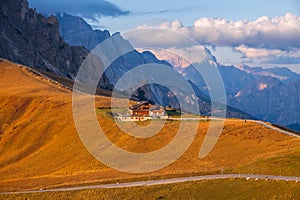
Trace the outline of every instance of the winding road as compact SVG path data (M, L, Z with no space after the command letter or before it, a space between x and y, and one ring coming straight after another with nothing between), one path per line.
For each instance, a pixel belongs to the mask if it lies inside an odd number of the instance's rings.
M294 133L287 131L281 129L271 125L267 123L262 121L251 120L249 120L254 122L260 124L268 128L284 134L288 135L293 137L300 138L300 135L298 135Z
M202 118L197 117L193 118L186 118L182 117L184 118L167 118L171 120L182 121L206 121L210 120L215 121L222 120L229 121L233 121L235 122L239 120L241 121L252 122L259 124L265 127L281 133L284 134L288 135L293 137L300 138L300 135L298 135L294 133L287 131L271 125L271 124L268 123L263 121L255 120L231 119L218 118L214 117Z
M207 180L228 179L232 179L239 178L249 180L249 179L260 180L268 180L285 181L289 181L298 182L300 179L300 177L288 176L261 175L239 174L219 174L217 175L213 175L197 176L177 178L166 179L158 180L153 180L133 182L122 183L108 184L103 184L87 186L70 187L53 189L44 189L27 191L11 192L4 192L0 193L0 195L3 194L22 194L37 193L56 192L77 191L81 190L94 189L100 189L100 188L104 189L121 188L132 187L149 186L169 184L180 183L184 182L197 181Z

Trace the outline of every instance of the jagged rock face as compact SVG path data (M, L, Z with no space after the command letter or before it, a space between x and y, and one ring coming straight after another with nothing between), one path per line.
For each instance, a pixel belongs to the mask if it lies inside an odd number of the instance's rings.
M93 30L91 26L85 22L82 18L75 16L69 15L65 13L61 14L57 14L56 17L58 19L60 26L59 30L60 32L61 37L63 37L65 41L71 45L78 46L83 46L90 50L91 51L92 50L98 45L106 39L110 37L110 35L109 31L105 30L104 31L98 30Z
M65 13L61 14L57 14L56 16L59 22L60 30L61 35L64 40L70 44L84 47L90 50L92 50L98 45L105 40L111 38L109 31L105 30L104 31L98 30L93 30L91 26L80 17L69 15ZM137 51L133 51L121 56L116 60L108 68L105 73L109 80L111 84L115 85L120 78L127 72L135 67L145 64L150 63L155 63L165 65L172 67L170 64L165 61L161 61L156 58L151 52L147 51L140 53ZM129 42L123 38L119 33L116 33L119 39L118 40L110 39L111 46L118 48L129 46L131 46Z
M68 44L60 37L58 20L53 15L47 18L42 15L37 13L35 9L30 9L27 0L0 0L1 9L0 12L0 20L1 24L0 29L0 57L8 59L15 62L53 72L60 75L74 79L81 64L90 51L82 47L75 47ZM104 83L102 84L107 84L107 80L103 79Z

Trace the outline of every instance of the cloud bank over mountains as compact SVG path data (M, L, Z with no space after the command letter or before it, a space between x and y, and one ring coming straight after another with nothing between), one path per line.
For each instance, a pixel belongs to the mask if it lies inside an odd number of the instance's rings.
M237 46L244 45L252 47L287 50L291 48L300 48L300 42L299 36L300 30L300 17L289 13L284 16L270 18L265 16L261 17L254 21L227 21L223 19L202 18L196 21L192 28L185 28L185 32L194 36L196 40L202 43L214 44L220 46Z
M243 20L239 21L230 21L219 18L201 18L195 21L193 25L189 26L184 26L179 20L171 21L166 21L159 26L159 28L168 29L184 34L192 38L202 45L208 45L220 47L231 47L234 51L242 54L241 59L248 62L255 61L261 63L275 62L279 64L299 64L300 58L300 17L291 13L287 13L283 16L279 16L271 18L266 16L260 17L252 21ZM180 38L173 39L172 34L166 35L153 35L153 33L147 33L147 26L142 26L137 28L143 31L139 34L131 35L127 38L133 38L142 37L146 46L151 46L151 42L157 46L160 42L162 46L168 45L172 47L179 45L185 47L189 45L184 39L180 41Z
M79 15L85 18L96 20L98 18L102 16L108 16L115 17L129 14L129 11L124 11L114 4L104 0L53 0L49 1L35 0L29 0L30 5L31 7L35 7L39 10L38 11L44 14L50 15L53 14L66 12L66 13L74 15Z
M139 24L145 24L138 27L139 31L126 32L126 40L135 41L134 46L140 48L148 47L177 48L187 49L191 46L190 41L183 37L178 37L177 31L195 40L201 45L215 47L221 47L226 48L226 55L220 55L217 50L215 53L216 57L221 57L220 62L230 63L236 65L241 64L245 64L253 66L264 66L268 67L277 66L284 66L293 67L299 74L300 70L300 18L299 16L289 12L280 16L271 17L263 16L253 20L229 20L222 18L215 18L203 17L194 21L192 25L186 26L180 20L185 20L178 16L179 20L170 21L162 19L155 18L158 13L180 12L174 6L174 10L161 9L157 12L142 13L154 16L152 20L156 20L154 27L162 29L161 33L155 33L150 29L144 29L151 28L149 20L142 21L131 27L135 27ZM103 23L106 19L114 19L114 23L120 23L129 24L140 20L140 16L134 15L135 11L131 12L124 10L107 0L89 0L85 1L79 0L66 0L62 1L56 0L49 1L29 0L31 6L37 7L38 11L48 15L51 14L66 12L73 15L78 15L82 17L95 27L102 29L105 27L109 29L110 25ZM175 32L164 32L163 29L172 30ZM124 3L118 4L126 7ZM150 2L146 5L153 5Z

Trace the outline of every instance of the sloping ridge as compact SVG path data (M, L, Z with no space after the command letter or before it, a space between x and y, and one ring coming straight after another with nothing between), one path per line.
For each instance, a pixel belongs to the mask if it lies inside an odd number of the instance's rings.
M133 180L137 178L146 179L150 174L143 174L139 175L123 173L106 166L91 156L83 145L77 134L72 115L72 92L58 84L27 70L25 67L2 60L0 66L0 120L0 191L6 191L45 188L49 187L82 184L122 179ZM242 120L235 120L226 122L222 135L217 145L207 158L203 159L196 158L205 135L209 122L202 122L195 140L187 152L172 165L156 172L151 173L151 176L160 176L173 177L182 176L192 173L205 174L218 172L223 168L234 168L244 164L251 164L258 158L268 158L286 152L288 147L290 151L299 147L299 140L251 122L246 123ZM107 131L107 136L115 143L126 150L135 151L140 148L145 152L160 148L173 137L179 122L167 122L162 134L150 138L146 141L137 139L132 141L128 136L120 134L120 131L110 116L106 114L106 110L99 110L99 121L103 129ZM110 107L110 97L98 96L96 100L96 107ZM224 164L224 157L228 160ZM133 146L130 150L127 146ZM185 122L194 124L196 122Z
M2 74L0 95L1 103L1 114L0 119L1 123L1 135L5 138L1 141L4 145L0 146L0 152L5 152L7 149L10 153L9 157L0 153L1 167L25 158L34 152L44 147L46 143L53 135L48 133L58 131L59 123L55 126L50 126L56 123L56 121L65 124L63 119L67 119L66 111L71 108L65 107L69 102L70 91L66 89L59 84L50 80L35 74L33 72L22 66L12 64L7 61L2 60L0 69ZM11 143L12 138L15 143ZM66 128L71 128L67 126Z

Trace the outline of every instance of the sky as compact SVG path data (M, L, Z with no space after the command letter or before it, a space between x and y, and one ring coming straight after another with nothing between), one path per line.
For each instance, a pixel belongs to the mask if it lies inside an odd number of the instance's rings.
M249 1L241 0L211 0L207 1L187 0L183 1L175 0L112 0L108 1L98 0L66 0L62 1L58 0L47 1L33 0L29 0L30 5L37 8L38 11L47 14L54 14L57 12L65 12L82 17L95 28L106 29L113 33L120 32L125 34L128 30L153 27L168 29L188 36L210 49L212 53L221 64L230 65L235 65L246 64L251 66L272 67L276 66L283 67L287 67L300 74L300 0L253 0ZM138 37L146 39L156 38L155 43L165 43L174 38L170 35L161 39L142 31ZM185 42L179 40L183 47ZM174 48L171 44L169 48Z

